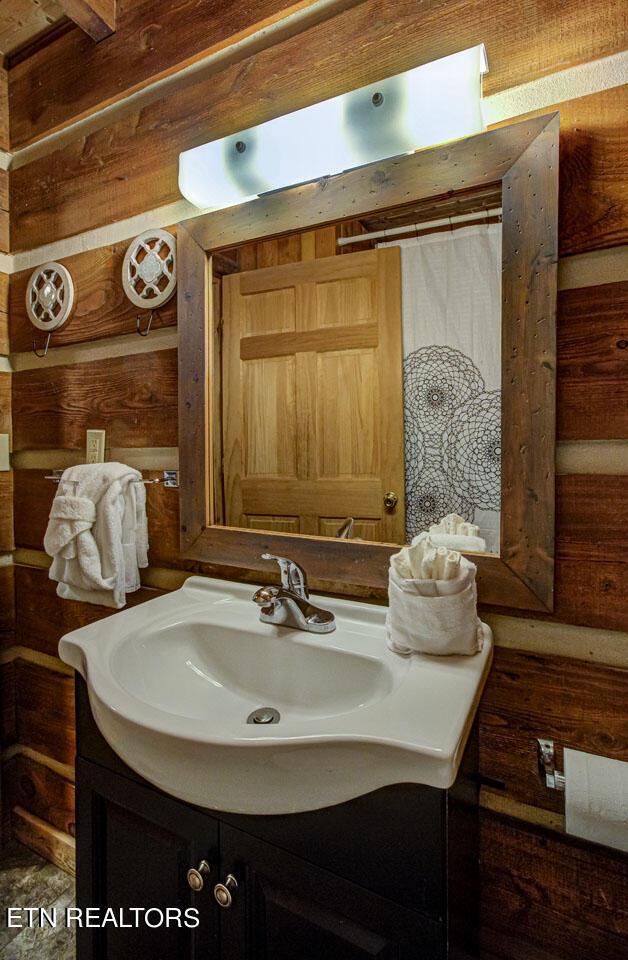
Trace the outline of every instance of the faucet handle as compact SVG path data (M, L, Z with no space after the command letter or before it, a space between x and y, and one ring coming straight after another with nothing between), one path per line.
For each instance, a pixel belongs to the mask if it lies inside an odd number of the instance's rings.
M305 572L299 564L288 558L276 556L268 553L262 553L261 558L267 560L274 560L279 564L281 577L281 584L284 589L289 590L295 593L299 596L305 599L309 599L309 592L307 584L307 577Z

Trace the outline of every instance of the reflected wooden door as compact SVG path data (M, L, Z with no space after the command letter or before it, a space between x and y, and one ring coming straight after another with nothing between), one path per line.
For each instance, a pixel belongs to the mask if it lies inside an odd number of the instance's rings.
M244 272L223 278L223 473L225 489L225 517L227 525L301 534L333 536L348 515L355 518L354 536L396 544L405 540L400 262L399 249L394 247ZM395 508L386 508L385 497L390 491L398 498Z

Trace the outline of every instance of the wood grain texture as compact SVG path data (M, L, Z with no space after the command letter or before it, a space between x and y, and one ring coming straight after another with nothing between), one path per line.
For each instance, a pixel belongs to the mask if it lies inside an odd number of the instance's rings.
M52 448L79 449L84 447L86 428L105 428L107 446L177 446L177 393L176 350L166 350L153 353L19 372L13 375L14 450Z
M557 746L559 768L562 769L564 746L628 762L628 720L625 709L628 671L560 657L544 657L497 647L493 666L480 705L480 771L483 776L503 783L504 794L512 799L549 810L563 810L564 796L546 788L539 778L535 738L552 738Z
M177 182L179 151L256 124L439 56L445 46L448 53L461 49L459 30L455 41L443 31L442 4L433 20L417 18L414 0L404 0L402 15L383 0L376 1L388 8L375 20L367 15L368 1L322 25L203 80L194 77L171 94L109 123L102 129L79 136L53 153L11 172L11 249L26 249L180 199ZM562 114L563 150L561 170L561 253L573 253L626 242L628 195L626 168L626 87L621 87L558 105ZM434 28L430 56L418 56L416 47L425 49L425 30ZM548 39L546 10L539 18L545 40L533 56L541 54ZM493 10L480 3L477 16L495 21ZM479 31L473 43L487 40ZM355 43L366 34L372 41ZM376 63L369 53L377 49ZM323 41L317 31L328 32ZM506 57L516 56L514 46ZM89 194L90 204L80 203ZM313 76L311 62L318 64ZM306 45L310 56L302 57Z
M74 784L57 772L27 756L18 754L5 765L5 781L10 785L5 801L12 807L18 806L65 833L74 836L75 831L74 814Z
M0 471L0 553L4 553L11 552L14 547L13 524L13 471Z
M556 555L559 560L611 562L624 565L628 558L628 476L606 475L565 475L557 478L557 514Z
M15 743L17 739L16 700L16 661L10 661L0 664L0 745L3 750Z
M489 93L621 50L626 28L621 0L594 0L586 5L572 0L554 9L538 0L524 0L515 10L504 0L489 8L480 0L423 0L419 7L411 0L398 0L393 6L385 0L368 0L286 42L282 68L271 49L247 58L242 65L242 79L259 65L256 94L275 99L282 93L263 89L271 77L274 84L289 74L291 86L304 90L312 86L311 103L482 42L486 44L491 71L485 79L485 92ZM95 48L78 30L64 36L10 72L11 142L13 149L146 85L152 80L225 45L301 5L262 0L242 7L224 2L182 0L156 8L147 0L133 4L119 2L117 34ZM313 11L311 19L325 20L348 4L340 2L328 11ZM304 47L308 48L306 80L298 71L298 60ZM278 40L271 37L257 45L264 47ZM30 94L33 89L40 91L36 102Z
M137 314L147 317L147 312L136 308L125 295L122 285L122 265L128 241L71 256L60 260L72 274L76 295L76 306L68 322L54 334L50 349L60 346L123 335L135 332ZM26 270L12 275L10 279L10 332L11 352L31 351L35 331L26 313L25 296L31 270ZM152 329L176 324L176 296L155 313L151 325ZM169 226L168 231L176 233L176 228Z
M180 535L182 544L193 543L210 522L211 511L209 502L208 477L213 438L211 425L214 421L210 411L210 397L215 400L209 389L209 375L213 367L213 356L206 338L206 327L213 322L213 293L210 297L211 280L208 261L204 252L185 229L179 228L177 241L178 263L177 308L179 318L182 309L191 316L196 317L198 323L186 325L186 348L178 352L179 407L180 463L195 464L185 480L187 496L180 501Z
M117 0L58 0L59 4L66 15L76 23L87 36L95 42L99 42L112 34L116 27L116 12Z
M587 845L534 828L529 828L483 811L480 818L481 903L481 938L484 956L512 960L606 960L610 957L625 957L628 938L628 860L619 853L592 845Z
M0 52L5 55L5 63L13 52L18 50L50 30L51 25L63 18L63 13L55 0L5 0L0 5ZM0 149L8 149L8 117L5 121L5 138L0 145Z
M554 465L556 402L556 319L558 240L557 229L558 197L558 118L555 118L508 170L503 180L502 272L501 421L509 426L502 439L501 477L500 556L550 609L553 605L554 559Z
M78 30L72 30L12 69L10 80L10 96L13 107L11 122L11 144L14 149L118 100L206 56L225 50L229 62L241 60L245 53L227 52L229 46L264 27L277 23L296 10L311 10L306 23L317 23L350 5L351 0L342 0L322 11L310 0L260 0L244 5L235 5L227 0L178 0L157 7L149 0L129 3L119 0L116 34L97 46ZM256 50L277 42L277 36L270 33L257 39ZM41 90L41 100L35 103L29 92L34 85ZM224 56L214 70L224 67ZM285 36L295 30L285 27Z
M11 646L14 642L15 618L14 566L4 566L0 568L0 649Z
M75 843L73 838L21 807L16 807L12 812L12 828L15 839L36 852L45 859L57 865L68 874L73 875L75 870Z
M0 433L8 433L11 437L12 431L11 400L11 374L7 372L0 372Z
M8 356L10 351L9 342L9 321L8 314L4 312L0 312L0 356Z
M9 117L8 72L4 67L0 67L0 150L9 151ZM4 54L4 49L0 47L0 51Z
M72 765L74 761L75 745L74 718L74 677L50 670L45 667L18 658L15 662L16 682L17 742L62 763Z
M58 642L64 634L111 615L112 609L70 600L61 600L56 594L56 583L49 579L47 570L15 566L15 583L17 610L16 639L19 644L52 656L58 656ZM126 595L130 606L158 597L162 591L149 588L142 588L137 592Z
M558 300L558 434L560 439L622 439L628 437L628 281L592 287L561 291Z

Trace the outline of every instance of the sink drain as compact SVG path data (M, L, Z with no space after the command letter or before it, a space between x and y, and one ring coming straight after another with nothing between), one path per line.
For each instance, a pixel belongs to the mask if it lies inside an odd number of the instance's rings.
M275 708L269 707L260 707L250 713L247 719L247 723L252 724L267 724L278 723L280 718L280 713Z

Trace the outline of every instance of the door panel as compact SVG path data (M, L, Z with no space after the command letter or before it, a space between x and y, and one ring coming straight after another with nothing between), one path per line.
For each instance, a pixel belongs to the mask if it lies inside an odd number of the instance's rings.
M218 857L218 827L216 822L178 802L79 758L77 764L77 902L80 907L110 907L117 913L124 909L127 923L131 907L152 908L166 916L166 911L181 911L181 927L176 913L170 913L171 925L115 927L77 929L77 957L86 960L219 960L218 909L212 898L213 885L216 881ZM187 882L187 869L198 864L206 858L212 866L212 873L201 893L192 893ZM200 925L194 929L185 927L185 910L191 907L199 909ZM159 923L159 913L150 914L150 923Z
M353 516L364 533L386 542L402 542L405 538L400 264L398 248L386 248L234 274L223 277L223 383L224 475L227 525L279 530L286 516L298 518L297 533L319 535L330 528L326 518ZM389 513L382 502L388 490L397 493L398 505Z
M442 946L440 925L313 865L228 826L221 825L221 853L224 871L235 874L239 884L232 908L223 912L221 918L222 960L373 960L435 960L441 956Z

